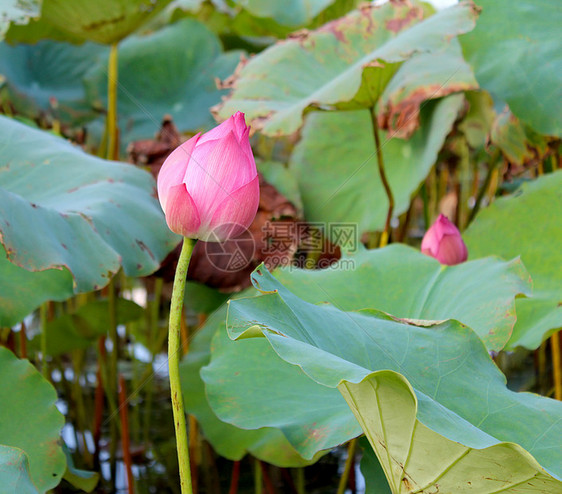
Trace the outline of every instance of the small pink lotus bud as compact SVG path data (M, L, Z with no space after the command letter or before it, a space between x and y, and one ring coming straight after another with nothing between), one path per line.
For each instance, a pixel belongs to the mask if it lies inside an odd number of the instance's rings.
M453 265L466 261L468 254L466 246L457 227L445 216L441 214L425 234L422 241L421 248L422 253L435 258L442 264Z
M157 180L159 200L164 211L169 229L183 236L208 241L222 241L237 236L250 226L257 212L259 201L259 180L253 155L249 141L249 127L245 125L244 113L238 112L223 123L202 135L198 134L181 145L170 154L162 166Z

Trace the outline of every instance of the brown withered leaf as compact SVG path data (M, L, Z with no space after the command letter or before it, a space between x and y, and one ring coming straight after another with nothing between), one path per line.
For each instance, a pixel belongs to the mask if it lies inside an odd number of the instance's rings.
M420 108L425 101L445 96L457 92L477 89L478 85L470 67L463 59L459 43L455 39L448 43L443 45L444 49L438 52L418 54L404 63L387 86L380 100L378 107L378 122L381 129L389 130L392 137L408 139L420 124L419 118Z

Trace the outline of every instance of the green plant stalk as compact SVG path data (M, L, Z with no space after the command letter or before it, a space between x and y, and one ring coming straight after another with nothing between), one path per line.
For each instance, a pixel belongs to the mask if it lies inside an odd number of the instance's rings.
M117 147L117 97L118 75L118 51L117 44L113 43L111 46L108 62L108 80L107 97L108 101L107 118L106 126L108 139L107 154L107 158L112 160L118 158Z
M439 199L439 191L438 180L437 165L434 165L431 170L427 177L426 181L428 194L428 201L429 217L428 228L431 226L438 213Z
M554 391L554 396L556 400L562 401L562 361L560 346L560 341L559 330L551 336L550 340L551 344L552 362L553 371Z
M428 192L428 188L426 183L424 182L421 187L420 192L421 197L423 202L423 214L425 230L429 229L430 225L429 199Z
M351 469L353 467L355 456L355 451L357 442L357 438L353 438L348 444L347 457L345 465L344 470L340 479L337 494L344 494L346 489Z
M45 379L49 380L49 373L47 361L47 333L46 329L47 323L47 303L45 303L40 306L40 315L41 337L40 341L41 355L41 371L42 375Z
M86 423L86 409L84 403L84 398L80 381L80 375L81 375L84 362L84 350L80 349L73 351L71 356L74 373L74 379L72 385L72 393L76 414L76 422L74 425L76 432L80 434L83 447L82 455L86 465L92 467L92 457L87 445L88 444L85 437Z
M146 382L144 419L143 426L143 436L144 444L150 444L150 427L153 398L153 392L154 386L151 377L156 356L164 340L160 340L160 346L157 346L156 341L159 341L158 334L159 309L163 285L163 278L156 278L154 288L153 299L147 303L146 316L147 314L148 336L148 340L147 344L152 356L150 364L146 368L140 379L141 384ZM145 371L148 370L148 375Z
M388 210L384 229L382 233L379 246L382 247L386 246L388 243L390 232L392 215L394 208L394 199L393 194L386 176L381 145L380 141L379 130L375 109L374 106L371 110L371 117L376 150L377 161L379 174L389 202Z
M296 487L298 494L305 494L305 468L301 467L296 469Z
M559 167L559 154L555 152L552 156L551 160L552 170L552 171L556 171Z
M182 494L192 494L192 488L187 430L179 368L180 360L182 355L181 348L180 328L187 272L195 241L186 237L184 239L176 270L173 286L170 311L168 341L168 354L170 386L176 438L176 444L178 457L181 489Z
M98 363L101 376L103 383L103 387L110 413L110 417L105 420L110 421L110 427L116 427L120 433L121 424L119 420L115 421L114 417L118 415L118 410L116 401L115 396L112 392L110 388L108 375L108 371L104 355L98 346Z
M263 484L262 471L261 467L260 462L261 461L256 458L254 458L254 476L255 494L262 494L263 490Z
M136 443L140 443L141 425L140 411L142 407L132 406L130 413L130 421L131 427L130 440ZM142 363L136 359L133 350L131 355L132 359L132 367L131 388L138 391L133 393L131 397L137 397L140 392L141 387L141 383L139 380L139 376L142 371ZM136 323L132 322L127 325L128 326Z
M536 366L537 378L539 386L539 390L540 394L546 395L548 390L547 387L546 357L546 347L547 339L540 344L536 351Z
M457 225L462 233L466 227L468 215L468 201L470 193L470 160L468 144L465 138L464 138L459 141L460 151L460 164L458 172L458 185L459 191L458 195L457 212L458 220Z
M492 157L488 167L488 171L484 182L479 191L476 199L475 204L469 216L468 220L468 224L470 224L480 209L483 199L490 186L495 169L496 170L499 163L499 150Z

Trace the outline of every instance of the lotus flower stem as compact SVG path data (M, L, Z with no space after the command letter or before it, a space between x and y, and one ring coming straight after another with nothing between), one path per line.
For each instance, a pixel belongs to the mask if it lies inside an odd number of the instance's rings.
M108 139L107 158L112 160L118 158L117 147L117 93L118 71L118 53L117 44L114 42L111 46L108 62L108 82L107 95L108 99L107 120L106 127Z
M181 494L192 494L192 487L187 430L179 370L180 359L182 355L181 348L180 329L187 272L195 241L186 237L184 239L176 270L173 288L170 311L168 341L168 351L169 373L174 422L179 466Z
M389 204L387 216L384 229L380 241L380 247L386 246L388 242L390 231L390 225L394 208L394 199L393 194L386 176L380 139L377 118L374 106L371 111L371 117L375 142L378 168L380 177L388 199Z

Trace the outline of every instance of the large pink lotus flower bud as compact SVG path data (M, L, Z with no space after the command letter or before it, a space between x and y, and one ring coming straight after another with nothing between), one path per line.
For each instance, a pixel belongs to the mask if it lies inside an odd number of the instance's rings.
M466 261L468 254L466 246L457 227L445 216L441 214L424 235L421 246L422 253L435 258L442 264L453 265Z
M259 200L259 180L253 155L249 141L249 127L245 125L244 113L238 112L226 121L203 135L198 134L181 145L170 154L162 166L157 180L159 200L165 213L167 224L171 230L185 237L195 238L207 241L222 241L237 236L250 226L257 212Z

